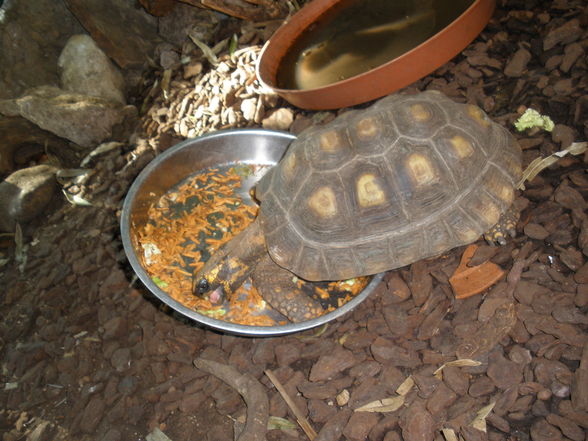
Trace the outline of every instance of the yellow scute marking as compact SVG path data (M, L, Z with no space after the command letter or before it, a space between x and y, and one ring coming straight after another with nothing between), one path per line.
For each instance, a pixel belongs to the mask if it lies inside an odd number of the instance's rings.
M376 122L373 118L369 117L361 119L357 124L356 129L357 133L360 138L370 138L377 134L378 128Z
M411 114L417 122L423 122L428 120L432 117L428 109L421 104L415 104L410 107Z
M438 181L438 177L434 167L426 156L418 153L414 153L409 156L406 161L406 165L408 169L408 172L414 182L418 186L428 185Z
M495 225L498 221L500 217L501 214L499 208L493 203L488 203L483 209L481 214L490 225Z
M514 191L511 185L502 185L497 195L499 198L507 203L511 203L514 199Z
M360 176L357 180L356 186L357 190L357 196L359 205L363 207L370 207L384 204L386 201L386 195L377 180L376 176L372 174L367 173Z
M322 186L315 191L309 198L309 208L321 218L333 218L338 212L337 203L335 194L331 188L327 186Z
M482 110L478 107L474 105L469 105L468 108L468 112L471 117L478 122L481 126L486 127L490 126L490 122L485 118Z
M472 155L474 151L473 147L467 139L460 135L455 135L449 140L455 152L460 159L464 159Z
M341 148L341 144L340 135L334 130L330 130L320 135L320 148L324 151L329 153L333 153Z
M297 162L296 155L294 154L290 154L286 159L284 162L283 168L282 168L284 176L287 180L291 180L293 178Z
M461 239L465 242L471 242L476 240L479 235L476 231L473 230L468 228L469 229L457 231L456 232Z

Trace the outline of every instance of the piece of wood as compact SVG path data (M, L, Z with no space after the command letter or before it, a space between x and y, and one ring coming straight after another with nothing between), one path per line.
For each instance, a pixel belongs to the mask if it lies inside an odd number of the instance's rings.
M234 17L249 21L256 22L264 21L279 18L284 18L287 13L287 9L284 3L274 0L178 0L191 5L215 10Z
M316 432L288 394L283 386L275 376L271 370L266 370L265 372L267 376L272 382L291 410L297 419L298 423L301 427L309 439L312 441L316 438L318 432Z
M478 246L473 244L466 248L464 252L459 266L449 280L456 298L461 299L467 298L480 293L484 291L493 285L504 276L504 271L497 265L492 262L488 261L473 267L469 267L468 264L472 258Z
M263 385L250 374L242 374L233 367L210 360L200 358L196 358L193 363L197 368L218 378L237 391L243 398L247 408L246 421L244 429L237 438L237 441L265 441L265 435L267 431L267 425L269 417L269 401Z

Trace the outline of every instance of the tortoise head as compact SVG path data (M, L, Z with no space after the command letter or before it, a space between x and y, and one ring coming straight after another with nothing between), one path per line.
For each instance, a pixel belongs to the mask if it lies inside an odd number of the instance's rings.
M198 272L194 274L192 282L192 291L194 295L208 300L213 304L219 304L224 302L226 298L231 296L243 283L251 273L260 257L267 253L263 236L259 229L258 223L254 222L230 241L226 243L218 249Z
M228 257L220 251L211 257L201 270L194 274L192 282L192 291L194 295L207 300L214 305L223 303L227 296L229 287L228 280L224 280L227 276L226 269Z

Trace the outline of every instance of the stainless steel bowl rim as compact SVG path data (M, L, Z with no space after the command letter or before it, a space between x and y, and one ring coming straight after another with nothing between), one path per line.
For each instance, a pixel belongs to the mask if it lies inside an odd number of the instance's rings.
M297 138L290 133L264 129L230 129L219 131L183 141L170 148L153 159L139 174L131 186L125 198L122 211L120 224L123 247L128 260L139 279L157 298L174 310L197 322L218 330L240 335L261 337L283 335L302 331L317 327L333 320L350 311L369 296L374 289L382 280L384 273L376 274L365 288L349 302L333 311L314 319L299 323L292 323L284 325L266 326L251 326L232 323L203 315L185 306L174 299L154 282L141 264L135 252L131 242L131 230L130 219L133 202L144 181L164 162L177 151L187 148L193 148L195 144L218 137L235 136L246 134L292 141Z

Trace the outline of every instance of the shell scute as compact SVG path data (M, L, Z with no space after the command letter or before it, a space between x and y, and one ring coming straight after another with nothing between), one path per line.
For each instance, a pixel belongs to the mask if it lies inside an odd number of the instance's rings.
M495 224L514 199L514 187L521 174L521 151L513 136L505 129L492 121L478 107L456 103L438 92L426 92L416 95L393 95L379 101L370 108L347 112L324 126L307 129L291 145L285 157L261 183L262 193L260 215L269 253L279 265L308 280L325 280L344 279L396 268L473 241Z

